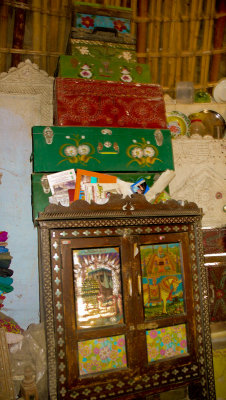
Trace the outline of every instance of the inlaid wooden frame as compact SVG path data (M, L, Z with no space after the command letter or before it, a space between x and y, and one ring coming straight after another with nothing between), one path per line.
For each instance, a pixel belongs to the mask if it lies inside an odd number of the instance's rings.
M146 201L142 195L135 195L130 198L123 199L119 196L112 196L109 202L103 206L76 201L69 207L50 205L38 218L40 237L40 266L45 304L45 316L48 356L49 392L51 399L78 399L85 400L93 398L100 399L136 399L164 391L175 389L186 385L191 396L201 399L215 399L215 391L208 312L206 274L203 263L201 224L202 211L192 202L182 206L173 200L157 205L152 205ZM125 320L124 324L105 327L105 329L77 330L75 320L75 316L72 269L73 249L97 246L102 246L104 241L104 246L117 245L124 247L122 261L124 271L122 275ZM173 241L181 236L186 238L183 245L184 259L188 266L184 281L186 297L186 312L182 315L165 317L146 322L139 311L142 300L140 289L140 270L136 260L138 255L136 246L148 242L152 237L156 244L163 236L167 242L171 235ZM110 337L117 335L126 335L128 363L126 370L114 371L82 377L78 373L78 342L97 338ZM144 351L145 333L156 328L179 326L186 324L188 351L183 355L147 364ZM134 354L133 343L139 343Z

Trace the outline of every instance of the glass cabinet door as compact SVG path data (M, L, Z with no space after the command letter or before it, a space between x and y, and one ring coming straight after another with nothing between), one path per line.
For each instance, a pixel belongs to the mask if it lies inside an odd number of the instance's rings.
M191 286L189 278L190 268L187 255L188 248L187 243L188 239L186 232L176 234L131 236L123 238L118 237L104 238L87 238L62 241L64 301L67 338L67 348L69 363L69 374L75 383L75 369L77 379L87 378L102 373L128 370L135 366L146 372L157 362L178 360L191 357L194 352L192 345L193 329Z
M194 317L192 309L192 292L190 276L191 276L191 267L188 261L188 238L187 233L139 236L135 238L136 256L133 263L137 266L137 292L141 294L137 298L137 305L136 314L139 316L137 322L136 327L139 333L140 340L145 348L145 359L148 366L153 365L154 362L160 362L165 360L175 362L175 357L178 358L194 355L194 349L191 338L195 343L194 332ZM188 336L190 339L188 344Z
M121 270L120 247L96 247L90 248L73 250L73 259L74 289L76 309L76 325L78 330L116 325L124 324L124 316L122 300L123 295L122 291ZM80 341L78 343L78 353L79 375L86 376L93 373L99 373L111 370L116 370L127 367L125 335L110 336Z
M115 372L127 369L129 364L129 355L127 351L129 336L127 330L127 325L131 320L131 297L128 292L130 283L130 264L128 253L130 244L120 238L106 238L88 238L68 240L62 240L63 274L64 311L67 342L68 367L69 380L75 383L85 378L93 377L108 372Z
M183 269L183 262L181 245L180 241L175 243L157 243L140 246L140 253L142 272L143 301L145 317L145 320L149 320L153 318L168 316L173 316L184 313L184 308Z
M119 247L97 247L86 249L73 249L73 265L76 311L76 321L77 329L101 327L116 324L122 324L124 320L122 301L121 263L120 256L120 251Z

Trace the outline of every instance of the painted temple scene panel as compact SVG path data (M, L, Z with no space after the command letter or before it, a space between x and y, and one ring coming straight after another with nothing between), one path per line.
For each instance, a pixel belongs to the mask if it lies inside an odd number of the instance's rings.
M106 248L93 248L73 250L73 265L74 279L77 329L100 327L117 324L122 324L124 321L123 315L122 296L121 271L120 252L118 247Z
M116 370L120 369L127 368L127 363L126 348L125 337L126 336L122 335L115 336L95 339L87 340L78 343L79 365L79 370L80 376L84 376L84 375L103 372L112 370Z
M187 343L186 327L185 323L180 325L170 326L164 328L151 330L147 330L146 333L147 350L148 358L148 363L165 359L168 358L182 356L188 354Z
M173 316L185 313L183 282L183 264L181 244L179 243L161 243L159 244L151 244L140 246L140 251L142 274L143 300L145 319L168 316Z

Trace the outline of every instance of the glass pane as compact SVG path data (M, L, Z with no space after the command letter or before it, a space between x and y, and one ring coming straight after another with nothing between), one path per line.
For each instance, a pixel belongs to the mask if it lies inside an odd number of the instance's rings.
M77 328L88 328L123 323L122 290L121 282L120 257L119 248L100 248L73 250L74 277L76 310Z
M180 324L182 325L172 326L160 329L146 331L146 335L148 358L149 363L157 360L161 360L175 356L179 356L187 354L187 345L186 328L185 324Z
M118 336L111 337L89 340L83 341L78 343L79 365L79 369L80 375L84 375L93 373L102 372L109 370L120 369L127 367L126 351L125 344L125 338L123 334Z
M143 299L145 315L145 319L155 318L162 316L170 316L184 313L183 283L182 282L182 269L183 263L180 243L172 243L162 244L157 244L141 246L140 250L142 273Z

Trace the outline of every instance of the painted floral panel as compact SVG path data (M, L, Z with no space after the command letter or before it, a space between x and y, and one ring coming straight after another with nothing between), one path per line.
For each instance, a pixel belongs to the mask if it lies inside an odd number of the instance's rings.
M202 231L204 252L204 254L220 253L224 253L226 250L226 227L215 228L211 229L202 227ZM221 198L221 192L219 192L215 194L216 198Z
M73 250L74 275L77 329L88 328L109 325L119 324L123 323L122 289L121 284L120 253L118 248L97 248Z
M160 244L146 245L140 247L142 274L143 298L145 317L147 319L169 315L182 314L184 313L184 306L182 272L183 260L182 258L181 243L162 243Z
M226 274L226 262L219 262L217 263L212 263L215 265L207 265L208 278L209 294L209 306L210 318L211 322L215 322L226 321L226 278L225 280Z
M102 372L110 370L121 369L127 367L127 363L125 343L125 339L124 335L120 335L116 336L83 341L78 343L79 363L79 371L80 375L84 375Z
M114 29L117 31L121 33L130 33L130 20L128 19L123 18L111 17L101 15L81 14L78 13L76 17L76 21L75 25L76 27L85 29L92 30L95 28L107 28Z
M185 324L180 324L182 325L172 326L160 329L146 331L146 336L148 359L149 363L154 361L161 360L172 357L184 355L187 353L187 345L186 328Z

